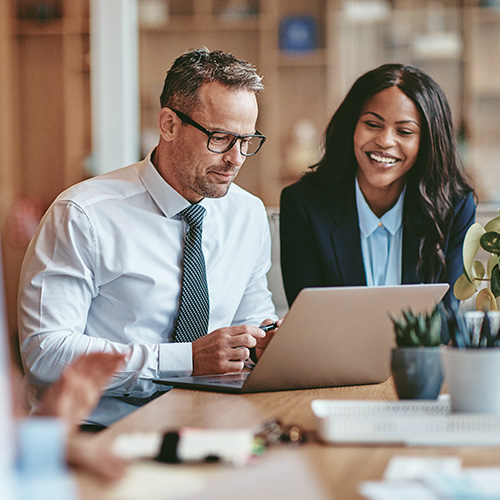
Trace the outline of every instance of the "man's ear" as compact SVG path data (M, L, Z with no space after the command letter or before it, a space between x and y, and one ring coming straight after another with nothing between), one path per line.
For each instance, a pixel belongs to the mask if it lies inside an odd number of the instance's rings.
M180 120L174 112L168 107L163 107L160 111L158 115L158 124L161 137L166 141L172 141L174 138L181 124Z

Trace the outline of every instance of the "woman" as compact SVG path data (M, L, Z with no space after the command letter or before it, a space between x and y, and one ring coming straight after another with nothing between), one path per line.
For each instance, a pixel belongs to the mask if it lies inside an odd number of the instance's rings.
M328 125L325 136L324 155L299 181L282 191L280 213L281 259L284 285L289 305L303 287L334 286L370 286L446 282L452 285L462 272L462 245L465 234L475 217L474 193L467 176L461 167L456 148L450 109L445 95L436 82L417 68L396 64L386 64L365 74L356 81Z

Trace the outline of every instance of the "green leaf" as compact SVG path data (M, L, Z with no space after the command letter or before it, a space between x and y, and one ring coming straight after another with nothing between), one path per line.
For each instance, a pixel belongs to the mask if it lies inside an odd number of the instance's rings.
M491 290L487 288L482 288L478 293L476 300L476 308L478 311L489 310L497 310L497 306L495 298Z
M498 265L497 265L492 269L491 280L491 290L493 294L496 298L500 296L500 270Z
M418 346L421 344L420 341L419 337L415 328L413 328L409 330L408 340L408 344L406 345L413 346Z
M418 327L417 334L420 340L421 344L425 345L425 335L427 331L427 327L426 318L423 314L419 314L417 318L418 321L417 325Z
M432 313L428 319L428 324L427 326L428 334L427 346L436 346L441 345L442 341L441 337L442 323L442 317L439 309L436 306Z
M458 300L465 300L471 297L477 290L477 281L473 280L472 284L468 279L464 273L457 280L454 285L453 291L455 296Z
M403 313L404 318L406 321L409 330L414 330L417 324L417 319L413 313L409 310L408 311L404 310Z
M473 280L480 280L484 277L485 273L485 270L484 265L481 261L477 260L476 259L473 263L472 268L472 276Z
M394 325L395 328L400 330L403 331L406 329L406 323L396 318L392 318Z
M480 239L480 244L482 248L488 252L498 255L500 255L500 234L494 231L490 231L483 234Z
M483 227L480 223L474 223L468 230L464 239L463 248L463 253L464 273L469 282L472 282L472 267L476 254L480 247L480 240L485 231Z
M500 216L497 217L489 221L484 227L485 231L489 232L490 231L499 232L500 234Z
M486 278L490 279L492 271L495 266L499 264L499 258L496 254L492 254L488 260L487 265Z

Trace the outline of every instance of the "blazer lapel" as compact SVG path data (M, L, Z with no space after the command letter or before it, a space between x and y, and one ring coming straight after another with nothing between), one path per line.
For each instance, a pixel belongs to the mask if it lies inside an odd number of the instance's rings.
M403 219L403 237L402 260L402 284L417 284L423 282L422 274L417 272L417 263L419 259L420 246L422 235L425 234L426 219L423 213L417 204L412 201L411 194L409 197L407 191L407 196L405 200L404 214Z
M343 282L343 286L361 286L366 285L366 278L363 261L361 248L359 224L355 199L354 182L351 189L342 196L336 196L334 202L334 211L333 215L335 227L331 232L332 251L335 256L338 268L338 272L341 277Z
M419 257L420 238L406 225L404 225L403 230L402 261L402 284L416 284L420 282L417 271L417 264Z

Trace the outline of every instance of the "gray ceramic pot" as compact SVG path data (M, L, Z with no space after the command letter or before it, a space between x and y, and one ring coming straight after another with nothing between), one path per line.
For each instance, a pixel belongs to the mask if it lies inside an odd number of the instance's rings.
M443 380L443 373L439 347L397 347L392 349L391 358L391 369L396 389L399 399L436 399L439 395Z

